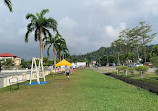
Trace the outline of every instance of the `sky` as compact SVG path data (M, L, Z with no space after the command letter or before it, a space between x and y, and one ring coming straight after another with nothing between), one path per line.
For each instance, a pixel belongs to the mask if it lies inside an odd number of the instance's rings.
M141 21L145 21L152 25L153 33L158 33L157 27L158 25L158 0L64 0L12 0L13 8L13 13L9 12L8 7L4 4L3 0L0 0L0 53L4 53L7 52L28 60L34 57L39 57L40 53L39 42L35 42L33 34L29 35L29 43L25 43L24 38L27 31L27 25L30 21L25 19L26 14L29 13L35 14L43 9L49 9L50 12L45 16L52 17L57 20L58 24L58 28L59 32L66 41L69 49L70 54L84 54L93 51L97 50L101 47L109 47L113 41L117 39L120 31L127 28L135 27ZM158 43L158 39L156 36L151 44L155 44ZM45 48L44 55L46 58L46 49ZM54 55L52 50L50 50L51 55ZM53 58L52 56L49 58Z

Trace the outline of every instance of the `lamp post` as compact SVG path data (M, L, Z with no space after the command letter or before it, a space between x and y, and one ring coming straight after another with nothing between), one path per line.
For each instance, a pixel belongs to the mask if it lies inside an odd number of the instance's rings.
M0 73L1 71L1 65L2 57L0 57Z

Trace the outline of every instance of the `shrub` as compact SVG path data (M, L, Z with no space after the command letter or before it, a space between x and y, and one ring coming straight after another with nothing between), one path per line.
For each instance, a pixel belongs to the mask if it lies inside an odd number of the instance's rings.
M115 68L117 69L115 70L121 71L122 69L123 68L119 66Z
M158 67L155 71L155 75L156 73L158 76Z
M125 73L128 68L128 66L122 66L121 70L122 69Z
M141 73L141 70L143 75L145 71L146 73L149 69L149 67L147 66L138 66L136 69L136 71L140 71Z
M133 67L129 67L128 70L131 74L132 76L134 74L135 68Z

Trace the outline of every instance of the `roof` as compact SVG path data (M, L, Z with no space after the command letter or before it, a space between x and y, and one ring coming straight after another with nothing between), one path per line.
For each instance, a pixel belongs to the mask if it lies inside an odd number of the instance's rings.
M18 56L8 53L2 53L1 55L0 53L0 57L16 57Z
M64 59L62 61L56 64L56 67L64 65L71 66L71 63L70 63Z

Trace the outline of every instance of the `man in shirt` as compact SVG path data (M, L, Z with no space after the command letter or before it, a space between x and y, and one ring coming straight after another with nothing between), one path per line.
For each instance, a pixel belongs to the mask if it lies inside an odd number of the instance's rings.
M68 81L69 79L69 77L70 69L67 65L65 71L67 78Z

